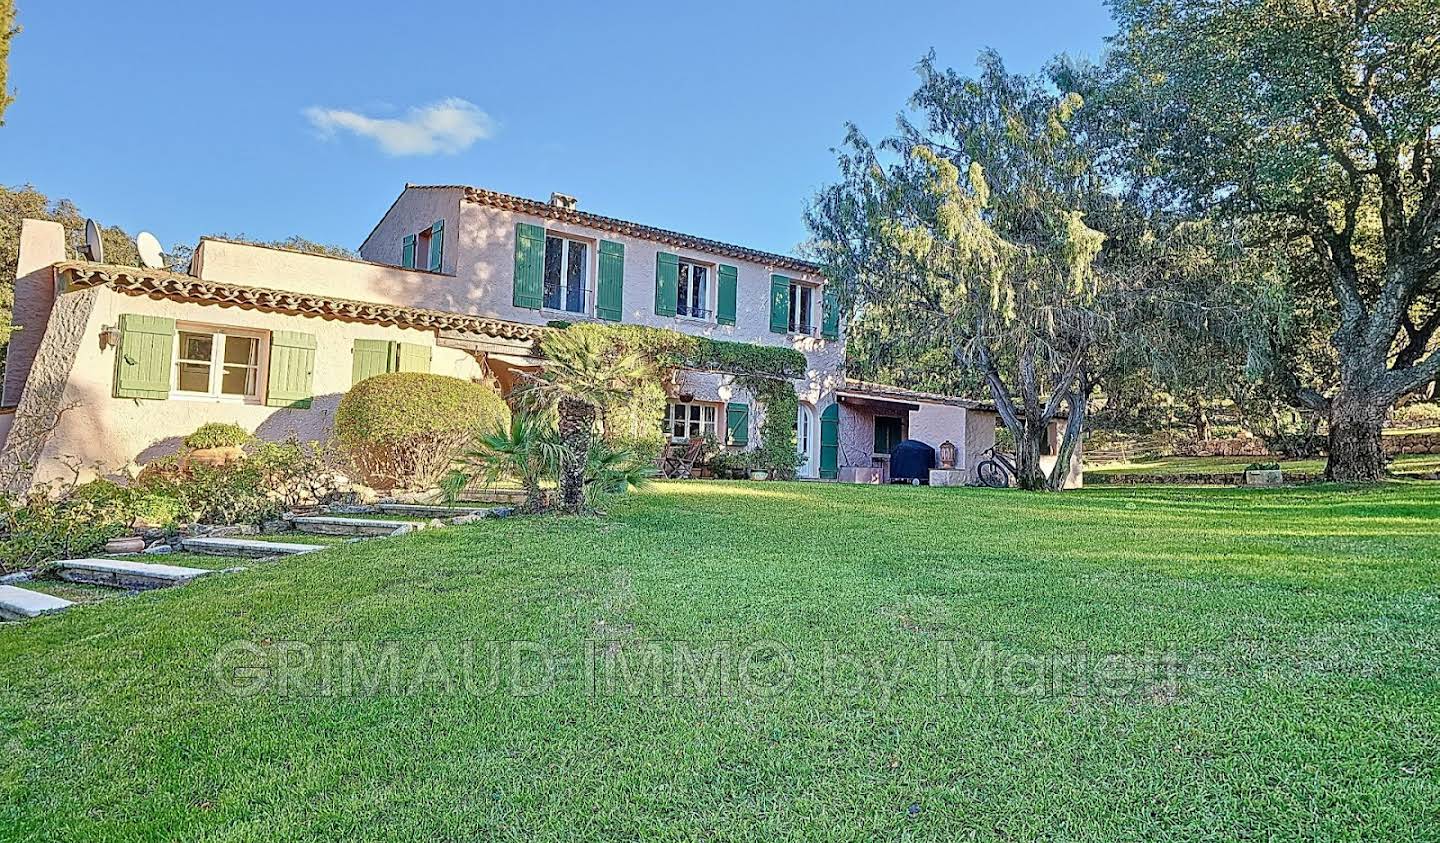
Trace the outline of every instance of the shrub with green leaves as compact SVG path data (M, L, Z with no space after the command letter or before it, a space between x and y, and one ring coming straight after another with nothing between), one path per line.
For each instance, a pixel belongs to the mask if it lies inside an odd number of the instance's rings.
M442 375L419 373L392 373L371 377L355 385L342 399L336 412L335 429L339 443L354 470L367 484L380 489L431 487L442 477L456 459L484 433L509 424L509 409L496 391L489 386Z
M255 437L237 424L212 422L203 425L184 439L184 446L194 449L205 449L243 446L249 444Z
M110 539L129 534L137 521L156 527L172 527L182 513L182 504L173 496L149 490L122 487L107 480L97 480L77 486L53 484L37 488L27 495L16 499L0 498L0 571L33 568L55 560L93 555Z

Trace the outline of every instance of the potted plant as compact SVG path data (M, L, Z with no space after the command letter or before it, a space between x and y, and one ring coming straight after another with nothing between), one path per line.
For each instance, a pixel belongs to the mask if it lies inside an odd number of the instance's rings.
M220 466L243 459L245 455L243 446L253 441L254 437L238 425L230 423L221 423L212 422L203 425L184 439L185 452L184 459L187 463L196 463L209 466Z
M723 479L741 479L747 476L754 463L752 451L722 451L712 458L709 465L715 477Z
M1263 463L1255 462L1246 467L1244 474L1244 481L1246 486L1278 485L1283 483L1283 473L1279 464L1274 462Z

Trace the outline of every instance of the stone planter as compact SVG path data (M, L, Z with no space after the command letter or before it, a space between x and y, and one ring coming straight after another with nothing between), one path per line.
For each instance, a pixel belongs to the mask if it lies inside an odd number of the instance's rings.
M756 469L749 472L749 479L753 481L764 481L769 479L770 474L768 471Z
M145 542L143 538L135 536L117 538L107 541L104 547L105 552L113 554L130 553L137 553L145 550Z
M221 447L193 449L186 453L185 460L187 464L198 464L213 467L223 466L244 459L245 455L243 448L239 446L225 446Z
M1267 470L1248 470L1244 472L1244 481L1246 486L1264 486L1281 485L1284 481L1282 469Z

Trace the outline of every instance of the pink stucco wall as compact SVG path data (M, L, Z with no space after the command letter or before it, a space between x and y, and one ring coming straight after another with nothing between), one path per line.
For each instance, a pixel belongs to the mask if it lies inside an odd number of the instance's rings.
M542 324L557 319L572 321L586 317L572 313L514 307L513 302L515 225L522 222L540 225L547 230L591 241L610 240L625 245L624 323L660 327L718 339L767 345L787 345L804 353L809 361L807 376L796 383L803 402L820 403L824 395L840 386L844 341L775 333L769 331L770 275L774 273L813 283L823 283L821 276L778 269L767 264L714 255L513 212L460 199L460 189L406 189L361 248L361 256L370 261L399 264L402 237L444 218L448 238L453 230L458 236L453 250L447 238L445 261L454 277L440 278L431 275L418 291L415 305L475 314L530 324ZM737 325L726 326L679 317L658 316L654 312L656 254L661 250L711 263L737 266ZM590 252L589 286L594 287L597 247Z
M15 329L9 340L6 357L3 393L0 397L0 407L17 407L33 361L40 345L55 297L55 281L51 265L66 258L65 233L61 223L26 219L22 223L14 289L14 304L12 318Z
M98 473L88 467L97 462L99 475L115 474L131 461L140 464L175 451L183 437L205 422L233 422L273 442L293 436L305 441L329 437L338 400L351 387L353 341L358 338L392 340L435 346L434 332L130 296L102 287L85 329L84 337L61 401L68 408L41 455L36 482L69 475L65 463L87 466L85 477ZM229 400L173 397L164 401L112 398L116 350L100 340L104 327L116 325L121 314L143 314L169 317L186 322L267 331L284 329L312 333L318 338L311 409L278 408ZM469 379L481 377L480 367L470 355L454 349L435 347L432 352L431 372Z

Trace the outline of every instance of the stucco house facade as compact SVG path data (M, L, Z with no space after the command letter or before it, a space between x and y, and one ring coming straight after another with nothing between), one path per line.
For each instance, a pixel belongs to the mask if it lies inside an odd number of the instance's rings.
M804 479L875 480L896 437L960 445L960 468L972 469L979 453L994 441L995 414L980 403L846 380L844 325L824 276L807 261L580 211L572 199L557 194L548 203L465 186L407 186L361 245L357 261L208 238L198 244L188 274L67 260L63 232L55 223L26 220L22 228L15 322L0 399L0 474L12 488L72 474L122 476L150 460L177 451L182 438L206 421L234 422L268 440L328 438L339 399L356 381L384 371L427 371L513 387L517 373L542 366L536 343L554 320L646 325L730 341L795 348L806 357L806 371L793 382L801 404L796 423ZM677 440L708 433L739 448L757 446L764 410L725 372L684 371L668 386L667 432Z

